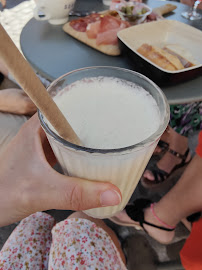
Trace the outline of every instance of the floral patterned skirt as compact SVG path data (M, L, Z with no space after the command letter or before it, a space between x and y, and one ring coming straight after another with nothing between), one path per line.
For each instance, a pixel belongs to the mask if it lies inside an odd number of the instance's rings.
M98 270L127 270L116 247L108 234L94 223L85 219L67 219L55 225L55 221L53 217L45 213L38 212L22 220L12 233L2 249L0 253L0 270L39 270L43 269L54 270L59 270L63 269L68 270L85 270L89 269Z

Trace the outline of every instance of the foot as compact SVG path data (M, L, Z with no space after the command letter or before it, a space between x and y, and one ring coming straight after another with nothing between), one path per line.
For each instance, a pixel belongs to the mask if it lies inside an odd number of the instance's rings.
M144 224L143 223L144 228L148 234L149 235L157 241L163 244L167 244L169 243L173 240L175 233L175 231L166 231ZM148 222L158 226L163 226L153 215L149 207L144 210L144 220ZM129 224L139 225L139 223L131 219L127 214L125 210L124 210L115 216L119 219L119 220L125 223L131 223ZM172 223L171 226L174 226Z
M169 134L170 139L169 148L183 155L184 155L186 151L188 148L188 139L185 137L179 134L172 129L170 128ZM158 161L157 166L159 169L164 171L170 174L176 165L180 164L182 161L183 160L179 157L174 156L174 155L169 152L166 152L164 156ZM147 179L148 180L153 181L156 179L150 170L146 170L143 175L143 177ZM186 162L188 162L191 158L190 152L187 157Z

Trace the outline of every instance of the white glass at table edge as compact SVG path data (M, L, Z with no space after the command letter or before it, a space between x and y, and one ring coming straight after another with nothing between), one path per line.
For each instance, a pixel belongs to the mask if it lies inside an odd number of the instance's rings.
M181 15L185 18L192 21L193 20L198 20L202 19L202 17L197 11L197 7L198 7L201 2L202 4L202 0L198 0L196 1L195 1L193 6L192 7L190 11L183 12Z
M122 210L126 205L135 189L144 170L157 144L160 137L167 126L169 119L169 107L166 99L159 87L143 75L133 71L125 69L113 67L91 67L74 71L62 76L51 84L48 89L49 94L53 97L60 93L63 89L79 80L88 78L107 77L118 78L141 86L152 96L158 106L159 114L159 125L151 135L142 141L128 147L112 149L96 149L79 146L70 143L59 137L51 128L40 112L39 113L40 122L46 134L55 155L63 170L66 175L92 180L103 181L109 181L118 187L122 194L122 201L118 206L113 206L90 209L85 211L87 215L97 218L105 218L110 217Z
M109 6L111 5L111 0L104 0L102 1L104 5Z

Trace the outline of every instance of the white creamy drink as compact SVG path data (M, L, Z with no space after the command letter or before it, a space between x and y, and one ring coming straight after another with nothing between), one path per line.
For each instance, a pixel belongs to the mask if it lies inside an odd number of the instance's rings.
M158 129L160 120L159 111L156 102L151 95L141 87L123 80L107 77L101 77L88 80L82 80L77 82L60 92L60 94L54 97L54 100L71 125L81 141L83 146L98 149L112 149L125 147L136 144L146 139Z
M80 80L69 85L58 93L54 98L54 100L80 139L84 147L96 149L117 149L135 145L145 140L157 131L160 125L160 113L156 102L152 96L145 90L141 87L131 82L115 78L107 77L94 77ZM129 200L150 158L159 138L155 138L148 143L136 146L119 152L113 151L105 153L82 151L66 147L48 137L54 152L65 173L74 176L92 180L109 181L118 186L122 194L122 202L117 206L105 207L87 210L86 213L93 217L102 218L110 217L123 209Z

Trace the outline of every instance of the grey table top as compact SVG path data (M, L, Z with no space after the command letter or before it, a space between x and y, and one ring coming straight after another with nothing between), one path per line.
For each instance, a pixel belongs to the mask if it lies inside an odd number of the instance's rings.
M32 18L25 26L22 31L20 41L22 50L25 56L32 66L40 73L48 79L53 80L66 73L75 69L90 66L116 66L130 69L134 69L128 58L124 55L114 57L105 55L72 38L63 31L61 26L54 26L45 21L38 21ZM161 87L167 97L170 104L175 104L193 102L202 100L202 76L201 76L193 80L173 86L167 87ZM167 18L180 21L191 25L201 30L202 30L202 20L196 21L189 21L181 17L181 12L188 10L188 6L181 4L177 2L173 2L177 7L176 11L170 14ZM106 9L101 0L77 0L75 10L91 10L100 11ZM147 0L144 2L153 8L169 2L167 1Z

